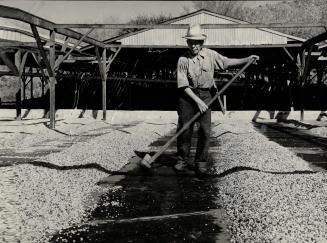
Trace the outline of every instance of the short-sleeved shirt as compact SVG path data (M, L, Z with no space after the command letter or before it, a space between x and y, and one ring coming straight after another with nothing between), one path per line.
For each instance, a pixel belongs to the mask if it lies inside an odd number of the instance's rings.
M178 88L186 87L195 88L211 88L214 82L214 70L224 70L226 67L226 61L229 59L213 50L205 48L202 48L200 52L196 56L192 56L191 52L189 51L179 58L177 68L177 84Z

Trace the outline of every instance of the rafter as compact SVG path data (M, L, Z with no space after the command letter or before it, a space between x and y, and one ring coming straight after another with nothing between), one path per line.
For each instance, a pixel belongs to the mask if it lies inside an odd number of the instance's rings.
M36 16L31 14L27 12L16 8L0 5L0 17L14 19L36 26L52 31L52 30L56 30L57 33L66 36L68 36L75 39L79 39L83 36L82 34L72 30L65 28L56 29L56 24L52 22ZM94 38L86 37L84 40L86 43L100 47L104 47L104 44L102 42L95 39Z

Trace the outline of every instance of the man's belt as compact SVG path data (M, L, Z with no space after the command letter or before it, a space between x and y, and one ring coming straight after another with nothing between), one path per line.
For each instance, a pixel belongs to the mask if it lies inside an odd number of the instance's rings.
M202 88L196 87L198 88L192 88L192 90L197 90L204 91L208 91L212 88Z

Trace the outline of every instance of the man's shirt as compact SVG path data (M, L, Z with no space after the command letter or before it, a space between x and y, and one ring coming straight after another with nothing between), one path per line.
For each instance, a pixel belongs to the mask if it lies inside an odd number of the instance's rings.
M226 67L226 61L229 59L213 50L205 48L202 48L200 52L196 56L192 56L191 52L189 51L179 58L177 68L177 82L178 88L186 87L195 88L211 88L214 82L214 70L224 70Z

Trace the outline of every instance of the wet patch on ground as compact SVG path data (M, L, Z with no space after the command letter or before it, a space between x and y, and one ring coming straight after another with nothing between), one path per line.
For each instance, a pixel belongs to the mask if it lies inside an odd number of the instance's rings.
M179 242L226 242L229 238L227 233L224 213L220 206L219 191L219 178L200 176L190 170L183 173L174 171L172 166L176 163L175 146L174 142L168 149L153 165L152 170L145 170L137 166L140 158L134 157L131 161L121 172L126 172L127 175L118 175L105 178L98 184L104 187L115 185L116 189L100 196L97 206L91 213L87 222L82 225L63 230L52 238L51 242ZM151 146L162 146L174 133L156 140ZM192 140L192 156L194 156L196 140ZM213 143L213 147L219 144Z

